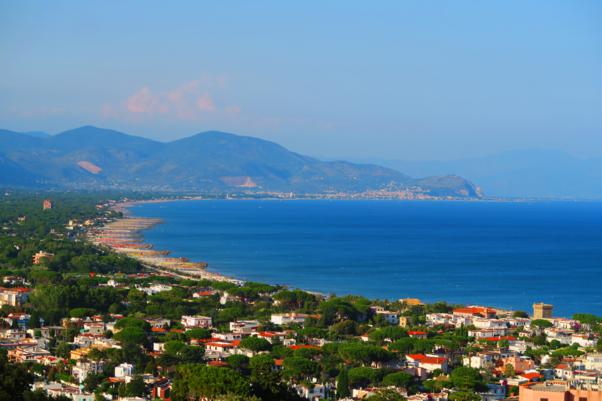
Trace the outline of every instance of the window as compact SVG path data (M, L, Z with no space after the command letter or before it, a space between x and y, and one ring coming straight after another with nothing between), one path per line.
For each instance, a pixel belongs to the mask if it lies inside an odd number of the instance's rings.
M587 397L579 397L579 401L587 401Z
M540 401L548 401L548 398L540 398Z

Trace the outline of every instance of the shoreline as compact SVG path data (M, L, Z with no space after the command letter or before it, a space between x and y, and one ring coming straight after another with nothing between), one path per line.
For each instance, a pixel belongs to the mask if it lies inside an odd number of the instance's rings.
M116 253L128 256L138 261L146 268L182 278L205 279L215 281L225 281L240 284L245 282L216 272L208 272L208 262L195 262L183 257L170 257L171 250L155 250L154 245L144 241L142 232L162 223L162 219L147 217L138 217L134 215L130 208L139 204L168 202L182 200L199 200L203 198L195 198L167 199L157 199L119 202L112 206L109 210L123 213L123 217L116 219L101 227L91 230L87 234L88 240L98 247L107 247Z
M166 257L172 252L168 250L154 250L154 244L146 243L142 237L142 232L164 222L160 218L136 216L131 208L138 205L150 203L164 203L180 201L203 200L214 200L205 198L198 197L165 198L141 200L129 200L113 204L109 210L116 211L123 213L123 217L119 218L96 230L103 232L118 232L122 230L128 234L123 239L123 244L113 245L99 240L98 235L88 236L95 245L109 248L118 253L127 255L139 261L146 269L185 279L205 279L215 281L224 281L243 286L247 279L238 278L215 271L208 271L209 264L205 262L192 262L184 257ZM286 283L271 283L275 285L279 285L291 289L297 289L322 296L328 297L324 292L317 290L311 290ZM493 302L488 306L499 311L516 310L516 305L494 306ZM133 223L131 227L125 227L113 226L122 221ZM477 305L468 300L460 301L457 305ZM122 246L128 243L125 239L138 246L135 248ZM431 299L424 302L429 303L442 301L448 302L444 299ZM222 199L225 200L259 200L254 198ZM304 200L305 199L284 199L273 198L260 200ZM354 292L347 291L338 295L358 295ZM413 202L424 202L424 200L416 200ZM389 301L396 301L392 297ZM152 253L163 253L162 255L156 254ZM396 200L402 202L407 200Z

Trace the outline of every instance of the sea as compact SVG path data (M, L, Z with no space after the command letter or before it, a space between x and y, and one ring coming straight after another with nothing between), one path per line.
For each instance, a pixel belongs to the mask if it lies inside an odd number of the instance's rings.
M144 232L144 239L158 249L171 250L171 254L209 263L209 270L237 278L338 295L356 294L376 299L418 298L426 302L443 301L454 304L481 305L518 310L531 311L533 302L553 303L555 316L570 316L575 313L590 313L602 315L602 202L539 201L535 202L442 201L248 200L192 200L139 204L132 208L133 215L161 218L164 222Z

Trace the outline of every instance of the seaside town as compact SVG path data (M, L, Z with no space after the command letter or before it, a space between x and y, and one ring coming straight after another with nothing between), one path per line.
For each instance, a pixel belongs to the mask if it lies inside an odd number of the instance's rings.
M503 310L491 305L452 305L444 302L426 303L401 289L398 300L373 300L362 297L319 294L281 286L242 281L208 271L208 264L177 257L143 242L140 231L161 223L157 220L134 217L127 213L127 199L101 200L99 195L6 193L0 203L0 400L142 401L147 400L242 400L500 401L602 401L602 317L590 314L555 316L553 305L537 299L530 310Z

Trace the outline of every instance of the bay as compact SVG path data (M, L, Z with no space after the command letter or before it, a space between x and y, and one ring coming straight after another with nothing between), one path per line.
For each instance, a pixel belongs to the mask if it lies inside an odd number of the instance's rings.
M568 316L578 312L602 314L602 202L454 202L432 201L222 200L203 200L140 204L131 208L136 216L160 217L165 222L144 232L145 240L159 249L171 250L173 255L208 262L210 270L243 279L278 284L337 295L354 294L383 299L416 297L428 302L443 300L451 303L478 304L531 311L532 303L541 301L554 304L554 315Z

